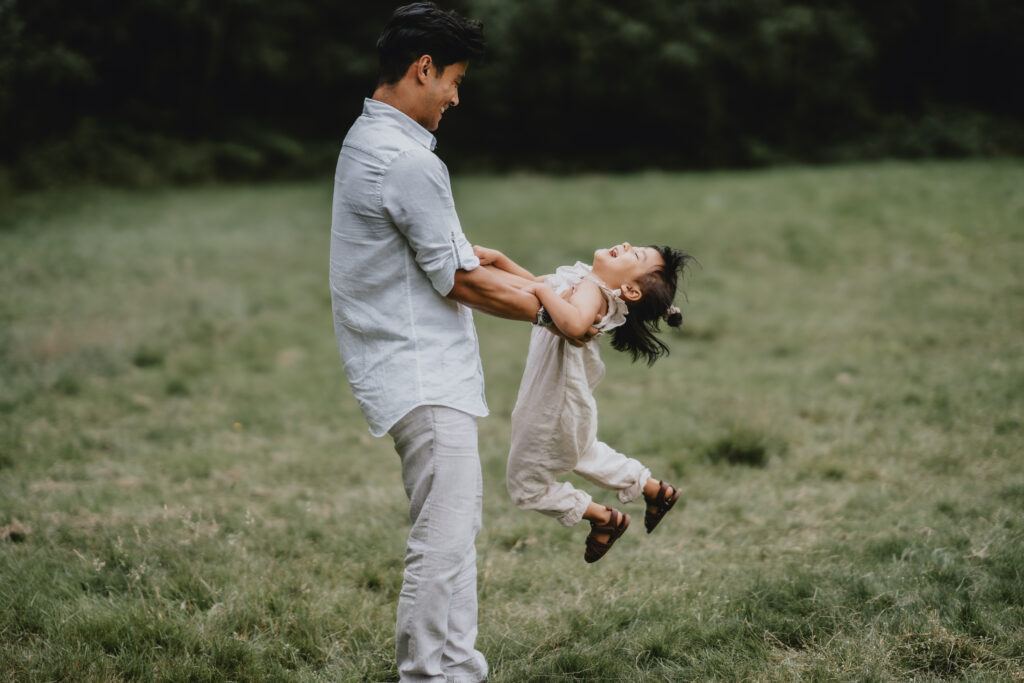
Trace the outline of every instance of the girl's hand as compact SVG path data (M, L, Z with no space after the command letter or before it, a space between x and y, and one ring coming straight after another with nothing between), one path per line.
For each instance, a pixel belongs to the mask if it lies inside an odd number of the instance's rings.
M473 248L474 253L480 261L480 265L490 265L495 263L500 260L503 255L500 251L484 247L478 245L474 245Z

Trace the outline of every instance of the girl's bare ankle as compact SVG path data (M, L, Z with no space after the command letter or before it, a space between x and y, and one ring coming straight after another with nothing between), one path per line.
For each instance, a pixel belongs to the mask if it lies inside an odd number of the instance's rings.
M591 502L583 516L589 521L601 524L605 524L609 522L611 518L611 511L609 507L597 505L597 504Z

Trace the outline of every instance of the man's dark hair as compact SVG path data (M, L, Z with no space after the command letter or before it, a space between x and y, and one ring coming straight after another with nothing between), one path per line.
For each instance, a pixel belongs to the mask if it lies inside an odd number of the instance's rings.
M436 68L441 72L449 65L463 61L476 60L484 56L485 48L482 23L464 18L452 11L443 11L431 2L416 2L396 9L377 42L380 65L378 85L396 84L405 74L410 64L424 55L430 55Z

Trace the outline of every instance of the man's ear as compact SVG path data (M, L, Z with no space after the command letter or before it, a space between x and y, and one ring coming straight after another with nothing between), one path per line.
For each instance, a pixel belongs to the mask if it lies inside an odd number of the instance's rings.
M422 83L426 83L430 74L430 72L436 68L430 55L425 54L419 57L419 58L414 64L416 78Z
M633 302L639 301L642 297L642 292L636 283L630 282L623 284L620 289L620 293L623 299Z

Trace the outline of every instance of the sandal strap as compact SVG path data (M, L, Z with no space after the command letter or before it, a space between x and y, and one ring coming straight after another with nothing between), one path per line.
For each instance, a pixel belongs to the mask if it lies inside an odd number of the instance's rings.
M585 558L587 562L595 562L603 556L626 530L629 524L629 518L613 508L606 506L609 511L609 521L602 524L591 523L591 530L586 540L586 549ZM608 534L607 541L602 541L597 539L595 534Z
M664 516L676 503L680 495L679 489L660 480L659 485L659 489L656 495L652 497L644 495L648 508L645 514L645 526L649 534L656 527ZM673 489L670 497L668 493L669 489Z
M675 503L674 496L676 489L663 481L659 482L659 489L656 495L652 498L645 495L648 504L657 508L659 512L664 512ZM673 499L669 500L667 497L669 488L673 489Z
M608 508L610 514L608 522L601 524L592 524L592 529L602 533L605 532L614 532L618 527L621 521L622 515L616 510L612 508Z

